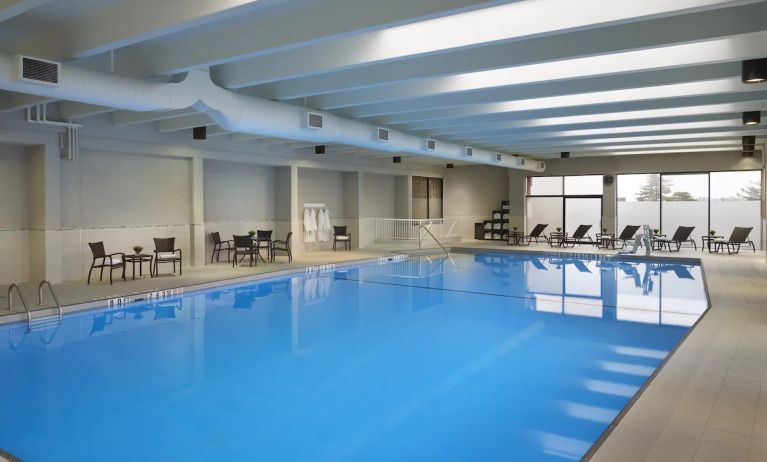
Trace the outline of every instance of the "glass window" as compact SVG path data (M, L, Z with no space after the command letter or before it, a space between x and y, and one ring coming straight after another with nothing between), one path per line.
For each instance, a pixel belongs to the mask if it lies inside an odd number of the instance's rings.
M710 178L711 189L710 226L718 235L728 237L734 227L753 227L750 237L757 247L761 245L759 237L761 233L760 218L760 202L762 193L761 176L760 171L739 171L737 172L712 172Z
M587 235L596 238L595 234L601 232L600 228L602 211L602 198L577 198L567 197L565 200L565 231L571 235L577 229L579 225L591 225Z
M528 197L526 206L527 214L527 230L528 234L538 223L548 225L544 231L546 235L556 230L557 227L562 227L563 211L563 201L561 197Z
M617 234L621 232L627 225L650 225L652 229L660 229L660 174L632 174L630 175L617 175Z
M601 175L585 175L583 176L568 176L564 177L564 195L603 195L603 180Z
M528 195L562 195L563 191L562 176L557 176L555 177L528 177Z
M703 174L678 174L661 176L662 194L661 218L662 222L662 232L671 237L679 226L695 226L691 238L696 239L708 233L708 174Z

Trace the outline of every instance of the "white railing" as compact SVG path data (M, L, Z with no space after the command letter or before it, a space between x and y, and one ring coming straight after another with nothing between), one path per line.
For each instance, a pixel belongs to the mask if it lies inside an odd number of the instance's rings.
M458 219L454 218L428 219L401 219L377 218L375 224L375 242L404 240L417 241L424 238L425 231L419 227L423 226L426 227L436 239L442 240L447 239L460 239L458 228Z

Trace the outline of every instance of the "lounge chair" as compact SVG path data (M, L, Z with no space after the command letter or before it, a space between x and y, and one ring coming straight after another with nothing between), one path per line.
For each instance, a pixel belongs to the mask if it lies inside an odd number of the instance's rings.
M102 281L104 268L109 268L109 274L110 284L114 283L112 276L114 269L122 269L122 279L126 281L125 272L125 262L124 260L125 254L120 252L110 254L106 254L103 242L88 243L93 255L93 260L88 275L87 284L90 284L92 270L97 268L100 269L100 276L99 280Z
M292 258L291 243L292 232L289 232L285 240L273 240L271 248L271 256L270 260L274 261L276 257L276 252L282 252L286 253L289 259L289 262L292 262Z
M611 246L614 250L616 242L621 242L621 249L625 248L627 242L633 240L636 233L640 228L642 226L636 225L626 225L622 231L619 236L615 237L604 236L600 238L605 248L606 248Z
M254 239L249 235L233 235L234 247L234 258L232 262L233 267L237 264L242 262L246 257L249 257L250 266L254 266L254 258L257 267L258 261L258 248ZM238 256L240 258L238 263Z
M232 240L221 241L220 233L216 232L211 233L213 241L213 249L211 257L211 263L213 263L214 256L217 262L219 261L220 253L223 250L227 251L227 262L231 261L231 253L234 249Z
M658 250L662 250L664 246L668 248L669 251L672 251L672 244L676 244L676 251L678 252L683 244L687 243L691 243L696 251L697 247L695 240L691 238L691 234L696 227L691 227L679 226L672 237L670 238L661 237L654 240Z
M158 268L161 263L173 263L173 272L175 275L176 269L176 263L178 263L179 270L179 274L183 275L182 264L182 250L179 248L175 248L175 237L169 238L154 238L155 250L154 264L155 268L153 273L158 276Z
M713 241L716 252L723 250L723 246L727 246L728 254L739 253L740 247L743 244L750 244L755 253L755 246L753 242L747 238L753 229L753 227L735 227L728 240L719 239Z
M549 242L543 232L549 224L537 224L527 236L523 236L519 243L521 245L530 245L533 240L537 243L539 243L539 239L544 239L544 241Z
M574 247L577 244L595 244L591 237L587 235L588 232L593 225L579 225L575 232L564 241L563 244L565 246L570 245Z

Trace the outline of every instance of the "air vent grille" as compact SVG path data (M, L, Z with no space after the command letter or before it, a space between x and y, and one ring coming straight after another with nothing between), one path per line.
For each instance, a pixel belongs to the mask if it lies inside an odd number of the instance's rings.
M426 142L426 149L432 151L436 150L436 140L432 139L427 139Z
M544 169L545 169L545 162L540 162L539 164L539 168Z
M389 140L389 130L385 128L380 128L380 126L377 130L377 140L380 141L388 142Z
M59 85L60 64L56 62L38 59L25 56L18 56L19 61L18 65L19 69L18 76L19 80L28 81L26 82L55 86Z
M313 129L322 129L324 126L324 118L322 114L314 113L307 113L307 127Z
M497 162L501 162L502 160L502 154L498 153L495 154L495 159Z
M524 166L526 162L526 159L524 158L520 158L520 165Z
M473 148L469 147L466 147L465 149L465 153L466 157L472 157L473 155Z

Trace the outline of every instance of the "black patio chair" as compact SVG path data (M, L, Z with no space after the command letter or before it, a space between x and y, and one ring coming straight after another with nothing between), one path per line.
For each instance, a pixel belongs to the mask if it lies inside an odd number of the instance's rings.
M720 239L714 240L715 251L723 250L724 245L727 247L728 254L739 253L741 244L750 244L755 253L755 246L753 242L747 238L753 229L753 227L735 227L728 240Z
M543 232L549 224L536 224L536 225L527 236L523 236L523 237L520 241L520 245L530 245L533 240L537 243L539 243L539 239L543 239L546 243L548 240Z
M179 275L183 275L182 264L182 250L179 248L175 248L175 237L168 238L153 238L155 246L155 251L154 266L155 264L154 274L158 275L159 264L167 264L169 263L173 265L173 272L175 275L176 269L176 265L178 262Z
M337 242L341 242L344 244L345 250L351 250L351 234L347 232L347 226L333 226L334 230L333 241L333 249L335 252Z
M102 281L104 268L109 268L109 274L110 284L113 284L113 270L122 268L122 279L126 281L125 272L125 262L124 260L125 254L120 252L110 254L106 254L103 242L90 243L88 244L93 254L93 260L88 275L87 284L90 284L91 275L93 270L97 268L100 269L100 275L99 280Z
M565 246L570 245L574 247L577 244L594 244L593 239L589 236L587 234L590 229L593 225L579 225L575 232L565 240L564 244Z
M289 262L292 262L291 240L292 236L292 232L289 232L285 240L273 240L271 248L271 261L274 261L276 257L276 252L278 251L286 253L289 259Z
M232 262L233 267L237 264L242 262L246 257L249 257L250 266L253 266L255 261L256 267L258 262L258 248L254 239L249 235L233 235L234 247L234 258ZM237 257L241 257L239 262Z
M214 255L217 262L219 261L220 253L224 249L227 253L227 262L231 261L231 254L234 250L233 245L233 241L231 240L222 241L219 232L211 233L213 240L214 245L211 257L211 263L213 263Z
M266 262L267 261L260 256L260 248L266 248L267 257L269 257L271 253L270 249L272 241L272 230L257 230L255 238L257 250L259 251L259 256L262 260L262 261Z
M615 237L603 236L601 239L606 249L610 245L614 250L617 241L621 243L621 248L625 248L627 242L633 240L636 233L640 228L642 226L636 225L626 225L622 231L619 236Z
M661 250L666 246L669 251L680 251L682 244L691 243L696 251L697 249L697 245L695 241L691 236L692 233L695 227L679 226L671 238L659 237L654 240L654 244L657 245L657 249ZM676 244L676 250L672 250L672 244Z

